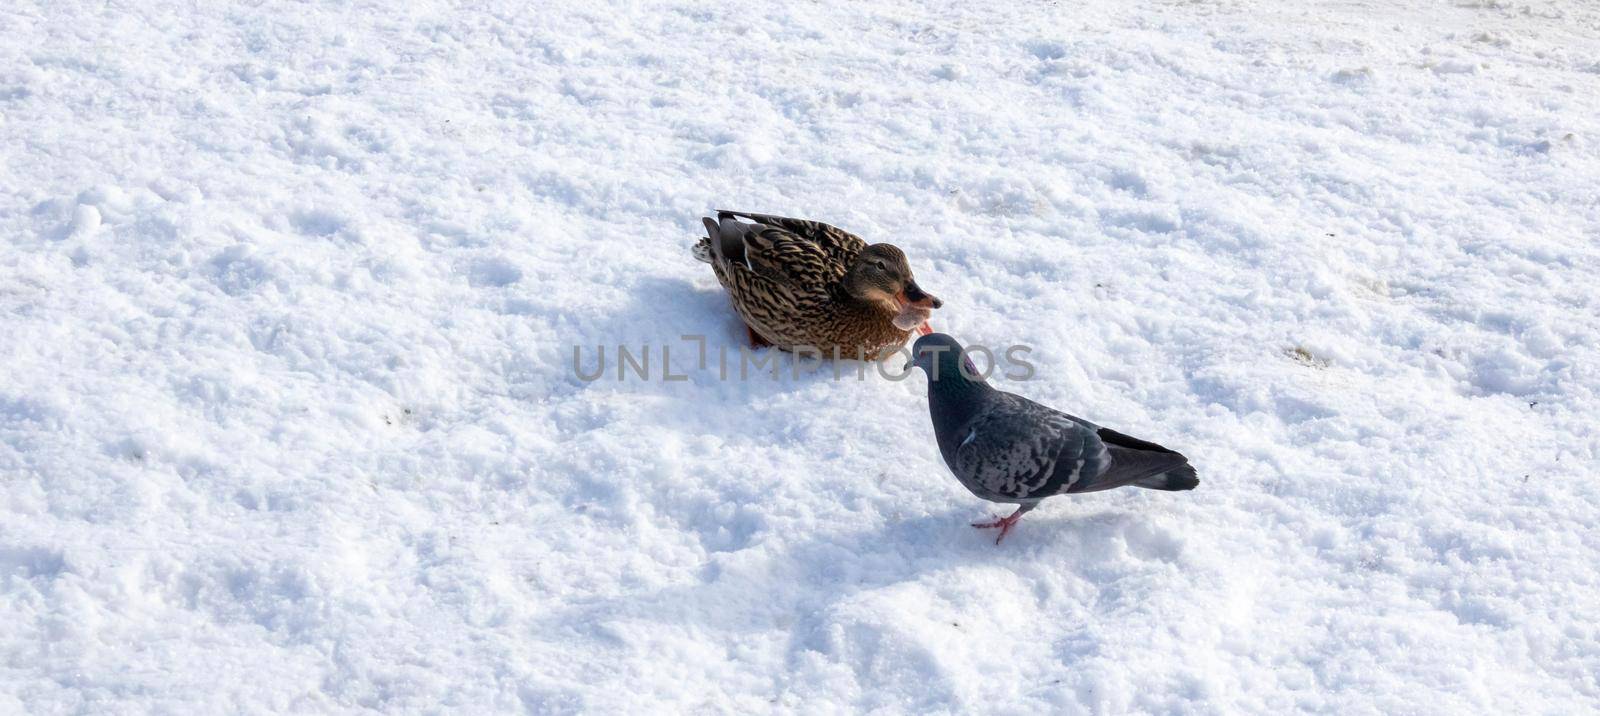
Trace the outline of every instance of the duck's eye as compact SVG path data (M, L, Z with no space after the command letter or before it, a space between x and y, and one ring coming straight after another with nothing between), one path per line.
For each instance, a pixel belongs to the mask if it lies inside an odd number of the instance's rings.
M888 266L884 261L878 260L879 261L874 261L874 265L878 270L888 272Z

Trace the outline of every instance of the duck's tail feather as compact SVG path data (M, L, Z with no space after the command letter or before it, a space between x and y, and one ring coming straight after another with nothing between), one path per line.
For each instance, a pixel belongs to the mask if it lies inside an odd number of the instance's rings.
M780 217L776 217L771 215L757 214L747 212L717 209L715 212L719 221L723 221L733 218L742 218L757 223L768 223L772 220L784 220Z
M715 253L713 249L713 242L718 236L718 224L710 218L703 218L707 231L707 236L698 240L693 246L691 250L695 259L704 263L711 264L715 259Z
M721 262L724 266L731 264L741 264L753 270L748 257L746 241L755 225L741 222L731 216L721 216L720 221L709 218L702 218L708 233L706 243L713 261Z

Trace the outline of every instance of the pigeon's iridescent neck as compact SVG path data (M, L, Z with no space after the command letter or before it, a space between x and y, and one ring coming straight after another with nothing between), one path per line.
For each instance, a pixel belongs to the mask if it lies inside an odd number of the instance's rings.
M963 358L953 355L942 357L937 366L937 378L931 371L928 375L929 396L935 403L954 404L972 404L983 395L994 390L980 377L969 377L963 372L960 364Z
M959 373L958 361L953 360L940 366L940 375L937 381L930 376L928 383L928 398L930 414L942 453L948 462L952 457L957 446L956 441L960 439L959 431L972 420L986 402L985 393L995 390L983 382L967 378Z

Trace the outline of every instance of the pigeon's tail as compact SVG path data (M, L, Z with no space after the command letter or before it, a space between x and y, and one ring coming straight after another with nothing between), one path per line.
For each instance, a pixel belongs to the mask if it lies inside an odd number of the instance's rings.
M1167 491L1180 491L1191 490L1198 486L1199 482L1195 469L1190 465L1186 463L1177 467L1155 475L1135 481L1131 484L1144 488Z

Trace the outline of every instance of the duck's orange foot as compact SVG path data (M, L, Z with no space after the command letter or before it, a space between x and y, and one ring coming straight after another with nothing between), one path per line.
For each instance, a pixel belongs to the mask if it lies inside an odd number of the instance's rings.
M919 335L925 336L934 332L929 323L923 322L916 330Z
M773 344L762 336L747 324L745 327L747 332L747 336L752 347L757 348L773 346Z

